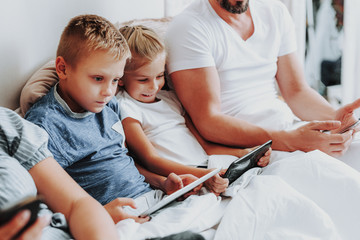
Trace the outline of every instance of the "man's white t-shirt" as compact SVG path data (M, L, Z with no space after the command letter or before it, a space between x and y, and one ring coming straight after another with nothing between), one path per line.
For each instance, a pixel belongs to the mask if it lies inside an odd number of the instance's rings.
M244 41L233 28L217 15L207 0L200 0L193 3L172 21L166 35L166 43L168 47L168 57L167 66L170 73L181 70L215 66L220 78L221 108L224 113L270 129L284 129L291 126L295 118L289 107L283 101L279 100L276 85L275 75L277 71L277 60L279 56L285 55L296 51L296 40L293 21L285 6L279 0L253 0L248 2L254 24L254 33L250 38Z
M117 96L121 111L121 119L123 120L128 117L135 119L140 122L144 132L161 157L163 157L169 160L191 166L207 166L208 157L206 153L195 137L190 131L185 124L185 120L183 116L185 112L181 104L174 93L171 91L162 91L157 94L159 101L152 103L143 103L134 99L125 91L120 92Z

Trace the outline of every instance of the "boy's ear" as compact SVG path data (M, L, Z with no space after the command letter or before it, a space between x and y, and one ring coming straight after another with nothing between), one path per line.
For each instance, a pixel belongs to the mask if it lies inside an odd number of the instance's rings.
M56 71L60 80L62 79L66 79L66 63L64 58L60 56L58 58L57 56L55 63L56 67Z

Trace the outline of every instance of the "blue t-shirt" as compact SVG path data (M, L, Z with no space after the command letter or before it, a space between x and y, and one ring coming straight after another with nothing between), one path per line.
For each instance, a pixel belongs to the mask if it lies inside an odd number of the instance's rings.
M25 118L43 128L49 133L49 140L48 147L58 162L75 181L93 197L98 200L101 204L105 204L118 197L127 197L134 198L151 190L150 185L144 182L144 176L140 174L135 166L132 158L127 155L128 151L124 146L124 136L120 118L120 110L115 97L110 101L100 113L84 112L86 113L76 113L72 112L65 102L58 94L55 86L51 89L49 93L43 97L26 113Z

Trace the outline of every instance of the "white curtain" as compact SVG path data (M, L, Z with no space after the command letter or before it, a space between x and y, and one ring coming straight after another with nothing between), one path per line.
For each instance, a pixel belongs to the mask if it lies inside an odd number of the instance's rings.
M306 0L281 0L287 7L294 21L297 36L298 56L301 63L304 63L305 59L305 52L306 40L305 36L306 32Z
M356 0L344 0L344 42L342 62L342 74L341 78L342 83L342 87L343 104L351 102L360 97L360 83L359 79L360 73L360 26L359 28L360 17L359 13L360 9L360 1Z

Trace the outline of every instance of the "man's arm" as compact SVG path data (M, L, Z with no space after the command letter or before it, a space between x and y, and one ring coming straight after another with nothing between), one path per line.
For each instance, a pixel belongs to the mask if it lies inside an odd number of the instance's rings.
M351 133L341 134L325 134L319 130L332 130L340 127L340 122L333 121L311 122L311 123L292 131L275 131L262 128L250 123L222 113L220 108L221 104L220 93L220 81L215 67L208 67L172 72L171 76L177 95L200 133L206 140L231 146L248 147L259 145L270 139L273 140L272 148L276 150L289 151L301 150L306 152L312 150L319 149L334 156L343 154L348 147L351 141ZM280 72L277 76L283 78L283 81L293 73L291 72ZM281 91L286 91L283 84ZM290 99L291 94L286 97ZM288 88L291 84L287 83Z
M300 119L305 121L320 120L335 120L335 110L324 98L308 85L305 79L302 67L299 62L295 52L290 54L279 57L277 65L278 67L276 77L281 94L285 101L289 106L295 115L299 117Z
M46 202L53 211L63 213L67 219L71 232L75 239L119 239L114 224L109 214L105 210L102 205L85 192L62 168L52 157L50 157L40 162L30 169L29 172L33 178L39 193L44 196Z
M360 99L355 100L354 102L344 106L342 108L335 110L324 98L308 85L305 79L302 68L299 63L295 53L293 53L278 58L278 71L276 77L282 95L287 103L295 114L301 119L306 121L319 120L332 120L341 121L341 125L340 129L334 132L339 132L357 121L353 114L354 110L360 107Z
M187 70L183 70L172 73L171 76L177 95L190 116L192 121L199 132L206 140L231 146L243 147L247 147L259 145L271 139L271 133L264 129L255 125L231 116L226 115L221 112L220 85L220 80L217 71L214 66L213 67L200 68Z

